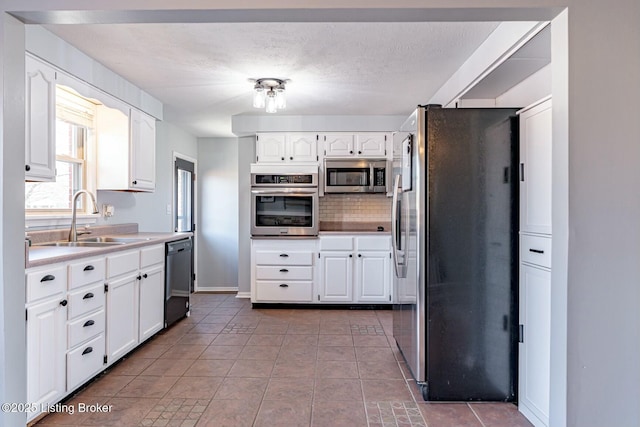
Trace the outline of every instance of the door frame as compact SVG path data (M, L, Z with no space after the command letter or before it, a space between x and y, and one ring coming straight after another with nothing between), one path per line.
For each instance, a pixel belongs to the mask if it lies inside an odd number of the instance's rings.
M194 164L194 175L197 179L194 179L193 210L192 214L194 219L193 222L197 226L194 235L197 235L200 227L197 225L199 220L198 215L198 187L197 172L198 168L197 159L194 158L176 151L172 151L171 169L172 173L172 190L171 195L172 217L172 231L176 229L176 210L177 208L175 202L176 186L174 173L175 169L175 163L176 159L181 159L190 162ZM194 293L198 291L198 276L197 272L198 258L198 246L199 238L195 238L194 240L196 244L193 246L194 272L196 278L193 285L193 291Z

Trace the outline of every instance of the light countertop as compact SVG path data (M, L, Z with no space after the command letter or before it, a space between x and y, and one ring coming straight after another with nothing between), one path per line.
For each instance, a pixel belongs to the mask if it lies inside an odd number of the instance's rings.
M106 237L141 239L140 241L130 242L124 244L96 247L76 247L54 246L43 246L33 245L27 249L25 268L30 268L87 257L103 255L110 253L143 247L182 239L194 235L190 232L168 232L162 233L142 232L140 233L114 234L103 235ZM82 241L82 237L77 240Z

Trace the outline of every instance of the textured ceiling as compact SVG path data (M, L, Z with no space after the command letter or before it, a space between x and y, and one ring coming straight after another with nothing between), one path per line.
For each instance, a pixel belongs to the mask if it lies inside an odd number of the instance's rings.
M287 115L408 115L417 104L428 102L431 96L496 27L497 23L460 22L456 23L422 23L265 23L50 25L46 28L163 102L165 106L165 118L199 137L231 136L231 116L239 114L267 114L251 107L252 85L247 79L265 77L287 78L292 81L287 86Z

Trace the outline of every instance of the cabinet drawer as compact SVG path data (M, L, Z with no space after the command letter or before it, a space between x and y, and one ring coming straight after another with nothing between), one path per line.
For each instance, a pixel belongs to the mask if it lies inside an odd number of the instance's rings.
M312 265L313 261L313 252L299 252L282 250L284 251L256 251L255 262L256 265L274 265L278 266L283 265Z
M102 370L103 366L103 358L105 354L105 340L104 333L92 340L67 353L67 389L69 392Z
M26 278L26 283L27 287L26 292L26 298L28 303L66 291L67 283L67 272L65 266L58 266L60 267L49 268L27 273Z
M332 250L351 251L354 249L354 244L352 236L321 236L320 239L320 251L328 250Z
M105 301L104 284L101 282L95 285L86 287L69 293L68 300L69 304L68 309L68 317L70 320L105 306Z
M67 327L68 333L68 348L72 348L81 343L100 334L104 334L105 328L105 313L104 309L99 311L69 322Z
M256 266L256 278L264 280L313 280L313 268L309 266Z
M356 237L356 250L378 250L387 251L391 249L391 245L390 236L366 236Z
M107 277L110 278L137 271L139 267L139 251L131 251L113 255L107 257Z
M165 249L164 245L151 246L153 247L145 248L140 250L140 268L142 269L152 265L158 264L164 262L165 253Z
M69 289L74 289L93 282L100 281L105 279L105 258L94 258L92 259L82 260L79 262L69 264L68 275L69 273Z
M281 302L312 302L312 282L308 281L292 281L288 282L274 281L256 281L256 300L262 301Z
M522 234L520 238L521 261L537 265L548 268L551 268L551 238L538 236L528 235Z

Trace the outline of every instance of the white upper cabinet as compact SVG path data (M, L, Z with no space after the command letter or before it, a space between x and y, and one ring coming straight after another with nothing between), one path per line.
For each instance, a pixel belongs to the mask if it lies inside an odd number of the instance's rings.
M324 149L324 157L353 157L355 153L354 142L355 135L352 133L336 133L334 134L329 134L321 135L320 138L323 143Z
M56 154L55 149L55 115L56 71L48 65L29 56L25 56L26 74L26 95L25 102L26 106L25 125L25 181L54 181L56 176L55 165Z
M520 114L520 159L521 163L520 190L520 231L544 234L552 234L551 221L552 159L552 109L551 100L549 99Z
M131 129L131 157L130 168L131 186L138 190L144 190L153 191L155 188L155 155L156 133L156 122L154 118L143 113L138 110L131 109L130 117Z
M288 160L292 162L315 162L318 160L317 151L317 134L313 133L295 133L293 134L287 134L286 139L286 147L285 152L288 156Z
M150 191L155 190L155 119L137 110L125 107L119 108L110 108L104 105L99 105L97 109L97 129L98 161L97 188L101 190ZM127 110L128 114L122 113Z
M387 146L388 133L359 133L355 135L355 148L357 156L362 157L385 158L387 153L386 144Z
M308 163L317 161L317 134L313 133L260 133L256 135L256 161L260 163Z
M370 132L368 133L329 133L320 135L320 140L323 144L323 153L324 157L348 158L387 158L387 141L391 141L391 134L384 132Z

